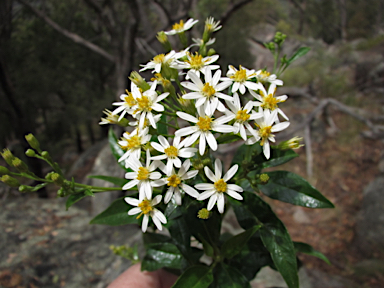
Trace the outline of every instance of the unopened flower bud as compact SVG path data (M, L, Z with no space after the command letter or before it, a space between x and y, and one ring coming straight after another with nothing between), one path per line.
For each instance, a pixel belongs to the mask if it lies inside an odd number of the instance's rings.
M212 48L211 47L208 51L207 56L211 56L216 54L216 51Z
M146 82L144 78L142 78L140 74L138 72L134 71L133 70L128 78L137 86L142 89L143 92L148 90L150 89L150 85Z
M266 184L269 180L269 175L265 174L261 174L260 177L260 179L261 183Z
M21 173L25 173L29 172L29 169L27 165L20 159L16 157L12 160L12 166L13 166Z
M40 151L40 146L39 142L35 137L34 135L30 133L31 134L26 135L25 138L29 144L32 148L38 151Z
M163 32L165 31L162 31L158 32L156 37L157 37L158 40L163 46L166 51L171 51L172 49L172 47L168 39L168 36Z
M52 173L50 176L51 180L58 186L60 187L64 185L64 180L62 176L61 176L57 173Z
M4 149L2 153L0 153L1 155L7 163L8 165L13 166L12 162L15 157L13 156L12 152L8 149Z
M28 192L32 192L34 187L25 185L20 185L19 187L19 191L23 193Z
M16 179L8 175L4 175L0 178L0 182L1 181L7 185L11 187L19 187L20 185L19 181Z
M210 217L210 211L209 211L205 208L203 208L199 210L198 213L198 218L206 220L207 219Z
M30 157L34 157L36 154L36 152L34 150L30 149L29 149L25 152L26 156Z
M10 173L9 169L3 166L0 166L0 176L6 175Z
M52 160L51 156L50 156L48 151L43 151L41 154L42 157L47 160L47 161L52 162Z
M298 137L296 136L286 141L281 142L277 147L282 150L295 149L297 149L305 145L300 143L303 139L302 137Z
M60 188L57 192L57 196L60 197L64 197L70 194L68 192L67 190L68 189L66 189L62 187L63 188Z
M283 44L286 38L286 35L280 32L276 32L274 39L274 42L280 46Z
M193 168L197 170L200 170L204 168L204 164L202 163L201 159L196 159L191 161L193 161Z

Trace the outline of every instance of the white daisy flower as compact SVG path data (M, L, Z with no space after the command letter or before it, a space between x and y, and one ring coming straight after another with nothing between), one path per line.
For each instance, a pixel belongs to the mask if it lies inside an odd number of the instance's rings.
M199 21L197 20L195 20L191 18L184 23L184 22L182 19L179 23L175 23L172 27L172 30L163 32L167 35L173 35L181 33L190 29Z
M163 213L159 210L153 207L161 202L162 195L158 195L153 199L149 198L145 198L141 200L136 199L131 197L125 197L124 199L129 205L136 206L136 208L133 208L128 211L128 215L133 215L140 214L135 218L139 219L143 215L144 215L142 223L142 232L146 232L148 225L149 217L151 217L158 230L162 230L162 224L160 223L166 224L167 220Z
M276 124L274 124L276 120L277 116L277 110L272 111L266 110L264 111L261 109L265 115L261 118L255 119L256 125L259 129L256 133L252 133L253 137L249 138L246 142L247 145L252 145L261 139L260 145L263 146L263 153L268 160L270 157L270 145L268 141L275 142L274 136L272 133L281 131L287 128L291 124L288 121Z
M234 66L230 65L229 64L227 75L229 77L224 77L220 79L226 83L230 83L228 86L232 84L233 82L232 89L232 93L239 91L243 95L246 91L246 87L250 90L258 90L261 85L258 83L253 82L247 80L251 80L251 79L256 77L255 70L249 70L245 68L240 65L238 71Z
M152 136L147 133L149 132L149 128L148 127L141 130L135 129L132 133L124 132L122 140L118 141L118 145L126 152L122 155L118 161L119 162L120 162L127 159L131 156L137 158L135 159L140 159L141 153L141 149L144 145L150 141L151 137Z
M192 42L193 40L194 44L190 45L190 47L196 46L200 46L204 44L204 40L199 38L192 38ZM215 43L216 39L214 38L210 38L205 44L205 46L209 46Z
M171 173L173 166L180 168L182 163L179 157L184 158L190 158L194 156L197 151L197 148L183 148L185 144L185 141L180 142L181 138L176 136L173 141L173 145L169 145L169 144L165 137L160 135L158 138L160 144L155 142L151 142L151 146L158 151L165 154L152 157L152 160L162 160L167 159L166 170L166 174Z
M205 112L207 115L211 115L217 110L224 112L226 107L220 102L218 98L231 101L233 100L231 96L224 94L220 92L228 87L232 83L226 82L219 83L221 75L221 70L217 70L213 76L210 69L205 69L205 81L204 85L200 79L194 72L190 71L188 73L189 78L191 79L193 83L189 82L181 82L182 86L190 90L195 91L182 95L183 99L196 99L195 105L197 108L201 106L204 107Z
M200 156L204 154L207 142L210 148L215 151L217 150L217 142L212 132L213 131L224 133L230 133L234 132L234 127L230 125L223 125L234 118L234 115L226 115L214 120L212 114L205 114L204 110L200 108L198 111L198 118L186 113L182 112L175 112L179 117L185 120L197 124L194 126L185 127L180 129L175 132L175 136L180 137L190 135L185 141L184 145L189 146L193 144L199 138L199 150Z
M258 93L254 91L250 91L251 95L257 99L258 101L254 102L254 106L261 107L264 109L262 110L267 110L272 111L276 109L278 112L284 119L289 120L288 118L283 111L279 108L278 107L278 103L280 103L285 102L288 97L287 95L283 95L281 96L275 97L276 88L276 84L270 84L269 88L268 89L268 93L265 89L263 85L260 85L260 87L258 91ZM277 116L276 120L278 124L279 120Z
M208 17L205 22L205 31L209 33L215 32L221 29L223 27L220 25L220 21L215 22L214 18L212 17Z
M270 83L279 86L283 85L283 81L276 78L278 77L274 74L271 74L268 72L264 70L259 70L256 72L256 76L259 82L264 83Z
M205 190L205 192L201 193L197 200L204 200L210 198L208 202L207 210L211 210L217 202L218 211L223 214L224 210L224 206L225 202L224 193L237 200L241 200L244 198L237 192L243 192L243 190L240 186L233 184L226 184L236 173L238 169L238 165L237 164L231 167L222 178L222 164L220 160L216 158L215 163L215 175L206 165L204 168L205 174L209 180L210 180L214 183L204 183L196 184L194 188L201 190Z
M126 113L132 114L132 107L137 104L136 100L133 96L132 93L127 90L126 89L126 94L121 94L120 96L120 100L121 98L122 102L116 102L112 103L112 105L119 106L121 107L116 108L112 113L112 115L116 115L122 112L118 120L119 121L123 118ZM135 88L138 89L136 85L132 82L131 83L131 91L135 89Z
M188 171L191 165L190 159L187 159L182 165L178 172L176 174L173 168L170 173L166 173L167 177L162 179L156 180L152 186L157 187L167 184L169 187L164 198L164 203L166 204L170 201L173 196L177 205L182 205L182 191L183 191L192 197L196 198L200 195L195 189L188 185L183 182L194 177L198 174L198 170Z
M101 122L99 122L99 125L110 124L117 124L119 121L119 117L117 115L113 115L111 110L106 109L105 108L103 112L106 116L105 118L101 118Z
M218 65L209 65L212 63L216 61L219 57L219 55L215 55L204 57L197 52L196 51L194 55L191 53L187 52L186 57L187 55L187 59L183 62L178 61L178 69L189 69L197 75L197 77L200 77L200 73L201 71L204 75L207 69L214 70L220 68L220 66ZM190 79L189 74L187 74L186 79Z
M231 111L227 111L226 114L229 115L233 114L235 121L233 125L235 129L234 134L240 133L240 135L245 142L247 139L246 128L251 134L254 130L249 123L249 121L259 118L263 117L263 113L257 113L251 109L253 109L254 103L250 100L242 109L240 99L236 92L233 97L234 101L226 101L227 105Z
M152 115L152 110L159 112L164 111L164 106L158 103L159 102L166 98L169 94L168 92L158 95L155 90L157 85L157 81L154 81L152 84L150 89L142 93L138 87L133 87L132 94L134 98L137 103L132 108L133 112L132 113L135 118L139 119L139 128L143 128L146 117L147 118L152 127L156 129L157 128L155 119L153 113Z
M160 73L162 66L166 65L170 67L173 67L175 63L174 62L178 59L184 57L186 53L184 50L177 53L173 50L166 54L160 54L154 57L151 61L144 65L139 65L143 67L140 71L140 72L148 69L153 69L156 73Z
M135 172L128 172L124 175L126 179L134 179L127 183L122 187L123 191L129 189L137 185L139 192L139 200L147 199L151 199L153 190L152 186L153 180L157 180L161 178L161 172L154 172L158 166L158 162L156 161L150 163L150 154L148 149L147 151L146 160L146 165L144 166L141 164L140 160L134 157L129 157L127 161L127 166Z

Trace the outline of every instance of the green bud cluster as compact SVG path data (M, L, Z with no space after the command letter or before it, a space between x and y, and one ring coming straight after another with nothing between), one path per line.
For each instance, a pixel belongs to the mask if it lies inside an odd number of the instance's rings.
M39 141L36 139L34 135L30 133L31 134L26 135L25 138L31 147L39 152L41 152L40 145Z
M4 175L0 178L0 182L1 181L7 185L11 187L19 187L20 185L19 181L15 178L12 177L8 175Z
M16 157L14 157L14 159L12 161L12 166L16 168L20 173L28 173L29 171L29 169L27 165L20 159Z
M280 32L276 32L275 36L274 37L274 42L279 46L281 46L284 42L286 38L286 35Z
M2 153L0 153L3 158L7 163L8 165L13 166L12 162L15 157L13 156L12 152L8 149L4 149Z

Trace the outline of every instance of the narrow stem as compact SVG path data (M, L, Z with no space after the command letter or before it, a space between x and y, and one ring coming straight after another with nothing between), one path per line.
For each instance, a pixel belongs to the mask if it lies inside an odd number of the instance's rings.
M176 117L177 116L176 113L172 113L165 111L161 112L164 113L164 114L169 116Z
M163 122L164 121L160 121L158 122L166 125L175 129L177 129L179 128L169 123Z

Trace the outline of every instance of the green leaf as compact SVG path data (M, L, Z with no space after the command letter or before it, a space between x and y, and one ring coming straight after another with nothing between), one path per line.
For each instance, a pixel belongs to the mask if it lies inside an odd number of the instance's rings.
M142 234L145 247L148 247L148 245L153 244L159 243L170 242L171 240L171 238L165 235L156 233L147 232Z
M246 145L244 144L238 148L233 158L231 166L237 163L240 167L240 170L244 165L248 165L252 164L252 158L258 155L262 152L262 150L259 144L250 145Z
M215 275L214 283L214 287L221 288L251 288L250 284L247 278L233 266L229 266L223 263L221 263L215 270L214 277Z
M223 243L221 250L222 254L222 256L229 259L240 253L243 248L247 243L248 241L252 236L261 226L262 225L257 225L239 234L234 236Z
M95 197L94 193L89 189L85 189L84 194L88 196Z
M116 200L104 211L91 220L89 224L102 224L106 225L115 226L130 224L137 224L138 220L136 219L136 215L128 215L127 213L130 208L130 206L125 202L124 197Z
M168 134L168 128L166 124L164 123L167 123L167 116L164 114L162 114L162 115L159 122L157 122L157 134L159 135L164 134Z
M180 276L176 282L171 288L207 288L213 281L213 274L210 268L206 266L199 265L197 266L193 266L189 268Z
M204 252L207 256L212 257L214 254L214 250L213 248L208 241L203 238L205 237L200 236L199 239L202 242L203 246Z
M91 178L103 180L114 184L120 187L124 186L127 182L127 179L120 178L116 177L100 175L91 175L87 177L90 178ZM119 190L121 189L116 189Z
M243 195L244 199L241 201L230 199L239 223L244 229L248 229L258 224L263 224L259 231L262 242L269 252L277 269L281 273L289 288L299 288L297 270L296 253L292 241L288 232L284 225L280 220L273 212L269 205L260 198L256 194L244 191Z
M307 254L318 258L322 260L328 264L331 265L331 263L325 255L320 252L316 250L310 245L305 243L299 242L293 242L297 253L298 252L299 252Z
M156 243L147 245L146 254L142 262L141 270L154 271L161 268L165 267L175 269L181 269L182 261L183 261L183 257L178 249L174 244L165 242L166 243Z
M287 60L287 66L298 59L306 54L310 51L310 48L308 47L300 47L292 56L292 57Z
M280 165L281 165L293 159L299 155L292 150L283 150L271 148L271 154L269 159L266 159L263 154L260 154L255 157L251 160L255 163L260 163L262 169L270 167L274 167Z
M228 134L223 134L218 137L217 140L218 143L221 144L231 143L242 139L242 137L236 134L230 133L226 133Z
M298 175L294 173L286 171L274 171L265 173L270 177L268 182L265 184L258 184L258 188L267 196L274 199L300 206L311 208L332 208L335 206L317 190L304 179Z
M255 233L251 238L241 252L231 259L228 264L233 267L237 269L250 281L255 278L258 271L262 268L266 266L270 266L275 269L271 256L268 250L264 246L260 237L259 233Z
M109 130L108 135L108 139L111 149L112 153L116 159L117 160L121 158L125 153L126 152L122 149L118 143L118 139L115 134L112 127ZM122 162L118 162L118 165L126 171L127 171L127 168L125 168L125 163L123 160Z
M85 191L82 191L82 192L68 196L66 203L66 210L67 210L74 204L84 198L88 196L88 195L85 194Z

